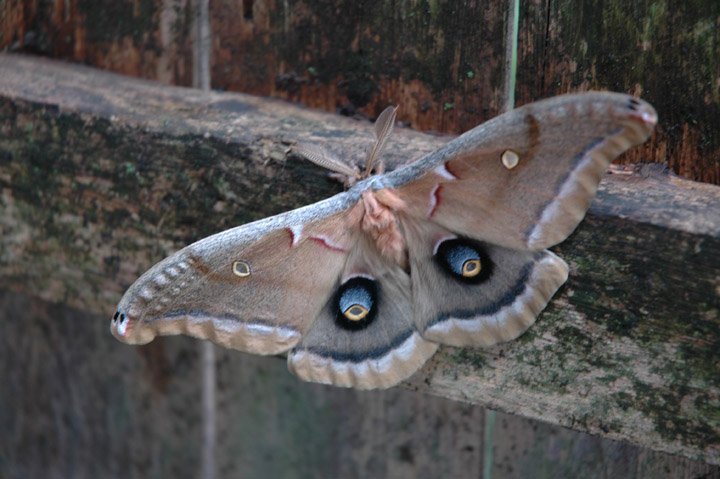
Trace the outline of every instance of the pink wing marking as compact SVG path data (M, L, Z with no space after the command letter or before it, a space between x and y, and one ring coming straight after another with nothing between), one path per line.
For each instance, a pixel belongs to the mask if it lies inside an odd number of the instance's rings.
M342 252L346 252L348 250L335 243L326 236L322 235L317 236L313 236L309 238L319 243L330 250Z
M118 334L122 337L125 337L128 331L128 328L130 324L131 320L130 318L126 316L124 321L117 326L117 330Z
M449 180L455 180L458 178L451 172L450 172L447 166L447 163L443 163L435 167L433 171L434 173L443 178Z
M440 202L440 198L439 194L442 187L443 186L437 183L431 191L429 197L429 202L430 206L427 214L427 218L431 218L436 211L438 207Z
M287 228L291 236L291 246L293 247L297 245L301 239L302 237L302 225L295 225Z

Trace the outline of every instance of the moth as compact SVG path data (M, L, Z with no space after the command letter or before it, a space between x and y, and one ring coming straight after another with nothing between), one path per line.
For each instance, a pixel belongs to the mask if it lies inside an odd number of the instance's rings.
M287 352L288 369L303 380L366 389L390 387L411 376L433 355L440 343L456 346L489 346L516 338L530 326L568 276L568 264L546 249L564 240L582 220L610 161L628 148L646 140L658 119L650 104L623 94L597 92L561 96L525 105L474 128L433 153L392 172L371 175L395 123L397 110L389 107L375 123L376 142L367 157L362 173L354 164L336 159L317 147L299 146L298 153L346 177L351 188L326 200L210 236L180 250L143 274L125 293L111 321L112 335L129 344L145 344L158 335L186 334L245 352L269 355Z

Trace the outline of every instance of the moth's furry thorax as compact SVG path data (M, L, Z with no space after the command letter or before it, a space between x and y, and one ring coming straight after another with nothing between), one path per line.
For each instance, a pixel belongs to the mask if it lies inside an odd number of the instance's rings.
M361 200L364 211L361 226L363 231L373 238L378 249L384 257L394 262L406 271L408 266L408 255L406 241L399 227L395 213L405 209L405 203L391 189L384 189L377 191L367 190L362 193Z

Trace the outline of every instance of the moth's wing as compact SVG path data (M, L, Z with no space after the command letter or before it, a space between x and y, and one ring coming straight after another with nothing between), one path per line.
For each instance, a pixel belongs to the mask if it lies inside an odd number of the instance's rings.
M656 122L656 114L649 104L622 94L593 93L560 97L524 106L472 130L437 152L387 176L388 182L406 206L400 215L409 248L415 315L418 327L427 339L455 345L489 345L516 337L529 327L567 277L568 269L564 261L543 249L564 240L583 218L605 169L613 158L631 146L645 140ZM469 278L462 276L462 264L482 268Z
M290 349L299 341L332 293L343 268L360 220L361 206L342 194L323 202L223 232L204 239L185 248L154 266L130 287L120 302L111 327L113 334L121 341L138 344L147 343L157 335L185 334L210 340L222 346L259 354L275 354Z
M401 220L408 244L413 293L413 308L416 325L425 339L457 346L475 345L488 346L516 338L530 327L556 291L567 280L568 268L564 261L549 251L515 250L457 235L434 223L401 215Z
M410 279L407 273L393 263L382 258L373 241L362 235L352 249L343 273L310 329L288 356L288 367L295 374L304 380L341 386L368 389L391 387L410 376L430 358L437 348L437 344L424 340L418 330L414 320Z
M587 93L557 97L526 105L485 123L466 133L439 150L404 168L387 175L387 182L407 204L408 212L415 217L428 219L453 232L495 244L517 249L540 250L564 240L584 217L602 176L611 160L631 146L641 143L648 137L657 120L655 110L647 103L624 94L608 93Z

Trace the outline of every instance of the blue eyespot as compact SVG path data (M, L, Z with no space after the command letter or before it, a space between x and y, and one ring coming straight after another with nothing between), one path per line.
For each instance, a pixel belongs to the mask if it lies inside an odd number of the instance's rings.
M493 264L484 247L478 242L473 240L462 238L455 238L442 241L437 247L436 253L434 257L438 264L451 276L457 280L466 283L478 283L486 281L492 275Z
M364 277L352 277L339 288L336 298L335 306L337 311L336 318L336 322L341 328L351 330L360 330L366 328L374 319L376 314L377 290L377 282L372 279Z

